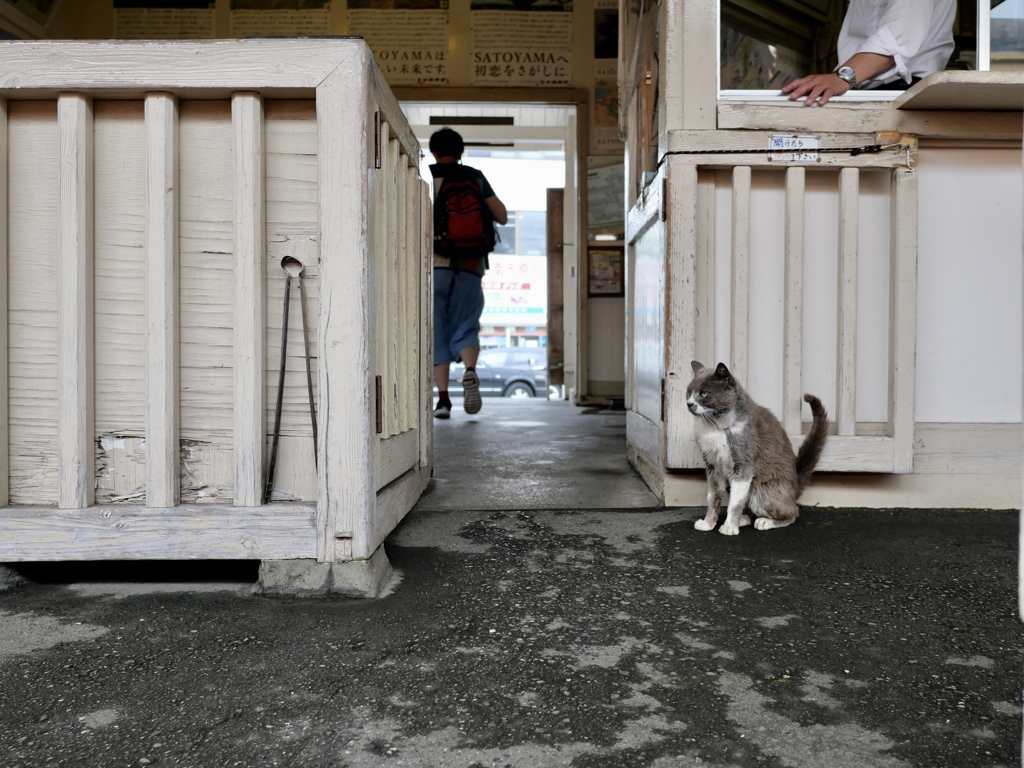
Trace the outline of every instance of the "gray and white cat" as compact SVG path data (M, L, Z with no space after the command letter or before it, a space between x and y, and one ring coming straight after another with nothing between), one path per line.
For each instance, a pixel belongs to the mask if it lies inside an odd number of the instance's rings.
M813 423L796 456L786 432L779 420L767 409L757 404L733 377L723 362L712 370L693 360L694 377L687 389L687 407L698 419L697 442L707 466L708 491L706 516L695 523L696 530L709 531L715 527L723 498L728 493L727 517L719 532L726 535L735 535L753 520L744 511L748 508L754 515L753 526L760 531L787 526L797 519L799 511L796 501L809 479L819 459L827 437L828 419L826 411L818 398L805 393L813 415Z

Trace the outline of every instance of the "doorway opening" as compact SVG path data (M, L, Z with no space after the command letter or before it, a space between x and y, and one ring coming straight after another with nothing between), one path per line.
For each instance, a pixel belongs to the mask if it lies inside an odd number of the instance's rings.
M460 132L465 142L464 163L482 171L509 212L508 224L497 227L499 239L483 279L485 302L480 331L481 357L478 366L482 394L516 398L536 397L566 399L566 373L576 371L575 313L565 311L576 306L575 236L577 213L575 202L579 163L576 156L576 104L492 104L437 102L405 102L401 105L422 148L421 175L429 181L431 157L427 148L431 134L445 126ZM487 383L480 367L520 366L533 372L495 371L495 381ZM548 203L556 189L565 202L556 209ZM555 259L551 257L552 234L559 249ZM451 381L457 381L461 370L452 370Z

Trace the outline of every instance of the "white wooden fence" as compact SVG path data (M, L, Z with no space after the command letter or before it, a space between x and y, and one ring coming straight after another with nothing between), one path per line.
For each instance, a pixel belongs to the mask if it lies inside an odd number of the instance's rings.
M171 43L19 42L0 46L0 252L0 452L0 560L255 558L367 559L413 504L430 476L429 359L426 355L429 252L423 226L428 197L418 174L419 148L362 40L252 40ZM279 453L270 505L263 502L281 348L286 255L302 262L307 311L300 324L298 294L293 286ZM303 350L304 328L311 350L319 435L314 447Z
M824 152L812 163L778 163L767 153L768 135L756 132L679 132L673 132L667 163L630 218L631 265L627 339L631 411L631 450L635 458L674 470L702 466L693 437L694 421L684 402L693 358L710 365L723 360L761 402L777 390L780 402L766 402L781 418L795 445L802 441L802 393L813 390L827 405L836 430L818 468L851 472L907 473L913 471L917 229L916 144L912 137L845 134L820 137L825 148L896 145L879 153ZM813 176L835 208L832 246L808 252L807 233L823 231L822 222L808 222L808 176ZM888 279L868 297L858 294L865 253L861 232L889 231L885 253L870 253L872 264L888 270ZM754 210L752 185L765 192L759 199L778 208L778 243L754 236L753 218L774 215ZM865 209L861 183L866 174L888 176L884 221L879 221L878 206ZM809 336L827 334L813 324L834 327L834 336L822 345L833 359L805 364ZM808 260L828 259L831 252L836 260L831 284L805 278ZM780 353L779 359L753 376L751 354L764 345ZM865 418L865 388L875 392L884 389L881 418ZM885 328L881 338L862 339L865 306ZM819 382L808 382L808 369L831 371L830 391L819 391ZM751 313L754 302L780 315L773 323ZM826 306L825 315L812 315L808 308L809 297ZM780 251L777 276L766 265Z

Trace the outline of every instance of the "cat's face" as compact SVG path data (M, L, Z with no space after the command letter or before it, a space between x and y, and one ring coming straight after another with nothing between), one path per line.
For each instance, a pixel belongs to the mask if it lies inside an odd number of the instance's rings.
M737 394L735 382L726 366L720 362L715 370L706 368L695 360L692 364L695 375L687 389L687 406L691 413L700 418L714 418L732 409L736 402Z

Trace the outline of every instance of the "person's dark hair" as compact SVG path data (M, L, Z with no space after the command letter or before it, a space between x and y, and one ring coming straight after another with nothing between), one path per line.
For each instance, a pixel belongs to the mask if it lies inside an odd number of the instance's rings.
M429 141L429 148L431 152L439 157L449 157L460 158L464 151L464 141L460 134L454 130L446 127L439 130L432 134Z

